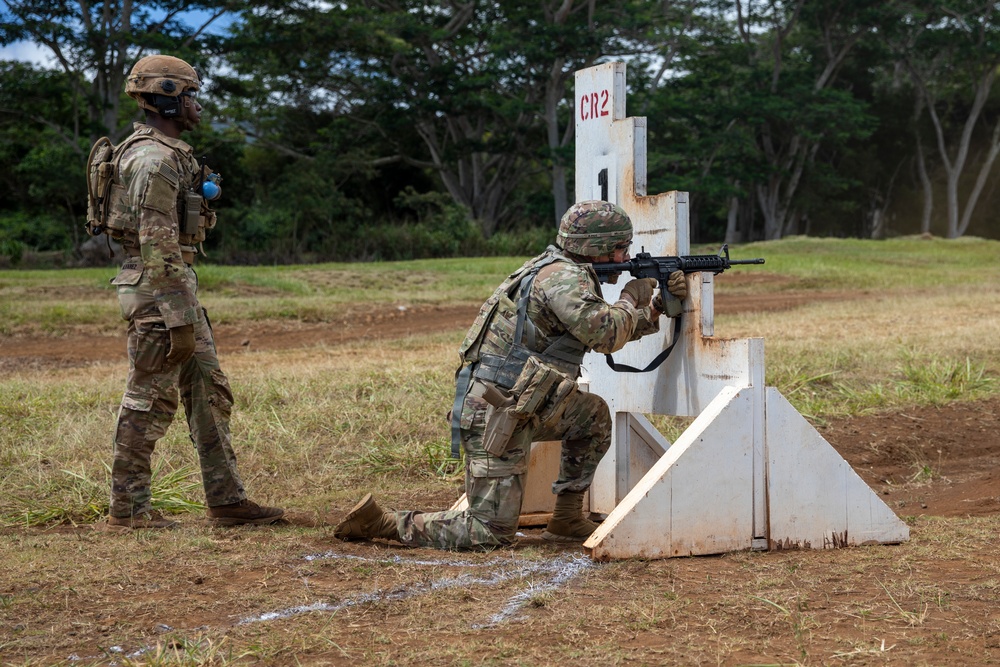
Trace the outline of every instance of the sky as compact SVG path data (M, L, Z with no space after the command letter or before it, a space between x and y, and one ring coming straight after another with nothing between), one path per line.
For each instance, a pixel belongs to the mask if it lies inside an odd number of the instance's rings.
M53 59L49 50L32 42L22 41L0 48L0 60L12 60L29 62L38 66L48 67L54 65Z
M27 41L20 41L0 48L0 60L12 60L28 62L40 67L55 67L55 61L49 50L33 42ZM205 11L190 11L180 15L180 19L191 25L200 25L210 17L210 13ZM223 33L236 17L230 13L219 18L209 27L208 32L216 34Z

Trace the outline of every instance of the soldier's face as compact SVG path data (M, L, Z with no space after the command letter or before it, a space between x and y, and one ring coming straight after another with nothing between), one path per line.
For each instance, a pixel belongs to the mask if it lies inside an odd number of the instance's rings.
M200 118L202 110L202 106L197 102L197 92L193 89L185 90L181 95L181 115L180 119L187 129L192 129L200 123Z
M629 247L617 247L609 254L602 255L594 258L591 261L595 263L608 262L621 263L630 260Z

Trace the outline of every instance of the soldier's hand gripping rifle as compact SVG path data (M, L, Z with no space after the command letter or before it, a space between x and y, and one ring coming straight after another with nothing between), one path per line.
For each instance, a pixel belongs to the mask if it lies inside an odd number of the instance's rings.
M728 244L721 247L719 255L699 255L654 257L645 252L641 252L627 262L604 262L591 264L601 282L608 282L620 273L628 273L634 278L655 278L660 286L660 294L666 307L672 299L676 301L667 286L670 274L676 271L681 271L685 274L699 272L721 273L735 265L765 264L765 259L732 260L729 255ZM605 355L608 365L614 370L620 372L646 372L657 368L667 357L678 340L681 327L680 316L675 318L674 332L671 345L662 352L644 369L638 369L627 365L615 363L610 354Z

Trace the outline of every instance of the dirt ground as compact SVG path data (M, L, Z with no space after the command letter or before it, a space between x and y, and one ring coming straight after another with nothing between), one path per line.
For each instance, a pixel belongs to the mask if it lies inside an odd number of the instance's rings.
M220 357L241 351L291 349L323 345L332 346L358 340L383 340L408 336L460 329L472 324L479 306L461 306L390 306L378 311L356 314L347 311L333 321L318 323L295 321L268 321L234 325L224 323L213 325ZM0 339L0 369L79 366L97 361L113 361L121 358L125 347L125 327L116 335L107 337L117 343L95 345L92 334L82 334L43 338L23 337ZM838 292L804 292L786 291L778 294L756 295L715 295L715 313L781 310L816 301L833 301L846 298L845 294ZM741 278L741 285L784 280L772 274Z
M919 565L920 582L949 582L958 587L981 581L990 594L955 598L954 607L938 605L930 620L914 624L913 610L899 602L898 636L921 636L892 652L862 621L857 632L842 628L836 638L825 638L820 630L842 618L833 611L847 608L846 617L863 617L850 606L875 595L838 584L839 578L825 573L850 567L842 554L767 553L767 568L814 573L823 591L812 591L806 608L800 590L789 593L800 605L783 602L774 622L765 599L748 619L726 610L732 599L727 580L747 577L747 556L619 564L614 578L589 577L589 560L578 558L579 548L557 548L542 543L536 530L526 530L518 548L503 554L466 556L361 543L341 544L333 539L302 540L300 552L316 548L314 556L288 555L287 577L262 567L242 569L229 576L192 575L185 581L148 580L142 589L152 602L171 603L193 596L205 604L164 604L153 614L135 617L147 638L116 650L126 652L157 643L158 632L224 626L236 634L266 622L327 611L345 618L337 623L336 642L328 651L263 657L264 663L389 664L450 664L443 646L450 642L483 642L484 650L500 656L523 641L558 644L569 623L560 614L570 613L547 593L546 585L580 587L569 599L588 606L592 630L606 633L614 664L751 664L766 658L786 664L1000 664L1000 626L997 615L996 579L961 557L924 558ZM909 517L917 535L934 531L915 517L984 517L1000 514L1000 399L921 409L917 412L832 419L818 430L900 517ZM420 307L387 311L359 323L262 323L247 327L216 326L221 356L253 350L335 345L358 339L383 339L465 327L475 316L474 307ZM94 345L92 339L68 337L0 345L0 369L75 366L117 357L114 345ZM94 653L95 642L113 643L115 622L93 601L67 599L65 614L86 620L90 632L63 638L36 655L59 662ZM765 297L716 297L716 312L783 309L818 297L812 292ZM208 601L237 599L249 585L258 590L264 577L270 600L313 600L300 606L257 602L245 606L259 615L223 616ZM617 626L614 619L631 606L627 591L665 585L669 589L643 609L661 609L660 617L645 623L639 611ZM505 622L505 609L518 609L510 581L536 581L529 604L532 622L508 624L501 633L487 631ZM889 583L901 577L895 546L866 557L885 560L864 575L890 592ZM685 627L665 601L693 597L709 619L703 628ZM383 629L386 621L404 626L420 618L439 629L426 637L412 628L398 636ZM713 656L691 638L692 633L713 636L730 642ZM541 550L548 556L530 563L507 561L518 549ZM534 652L536 664L565 659L567 653ZM441 507L447 498L414 497L414 506ZM0 627L0 657L6 638L16 636L16 626ZM984 629L968 630L968 617L981 618ZM856 636L856 650L844 650L842 638ZM317 595L301 596L297 592L307 580ZM580 655L579 664L595 664L595 654ZM484 629L485 637L469 634L469 623ZM448 619L440 618L439 604L448 604ZM892 614L869 619L873 628ZM499 593L483 593L481 586L494 586ZM582 644L601 649L591 637ZM844 297L831 293L819 297L834 300ZM270 538L261 532L263 552ZM24 586L45 586L41 579Z

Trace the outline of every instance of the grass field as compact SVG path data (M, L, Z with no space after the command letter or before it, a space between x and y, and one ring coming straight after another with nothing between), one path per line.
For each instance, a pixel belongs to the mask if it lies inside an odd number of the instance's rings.
M289 508L290 524L267 529L215 529L204 523L196 461L180 416L157 448L155 504L184 522L178 531L114 536L90 529L107 510L110 438L127 368L125 359L65 366L14 360L0 368L0 663L7 664L607 664L942 664L1000 664L1000 561L993 551L999 516L952 519L908 516L913 539L898 547L595 564L579 559L580 548L554 548L530 537L521 546L488 554L451 554L336 541L331 535L338 518L368 489L393 508L445 509L459 495L462 475L447 457L451 378L464 326L416 336L247 353L221 358L237 399L232 427L242 473L253 498ZM765 337L768 380L814 423L991 399L1000 394L1000 242L971 239L951 241L910 238L879 242L795 238L732 248L733 258L764 256L766 266L735 269L716 280L720 297L816 295L795 308L716 315L715 333L727 337ZM344 314L400 304L479 304L524 257L377 264L200 268L201 296L215 323L334 322ZM114 269L0 272L0 348L15 350L23 341L93 335L97 345L123 326L109 281ZM667 437L675 437L684 422L658 418Z

